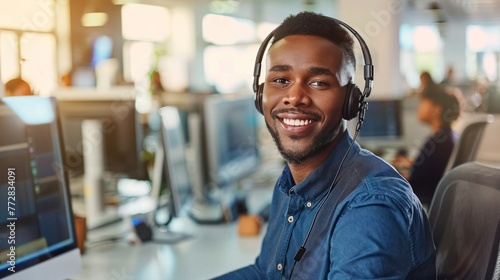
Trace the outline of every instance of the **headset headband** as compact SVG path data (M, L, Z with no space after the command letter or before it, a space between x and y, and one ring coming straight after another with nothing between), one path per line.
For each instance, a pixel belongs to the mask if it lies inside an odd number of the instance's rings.
M350 26L344 22L337 19L331 18L339 24L343 26L348 30L355 36L359 43L363 54L364 62L364 74L365 86L361 98L363 99L367 97L371 94L373 80L374 68L372 62L371 55L367 45L361 36ZM253 90L256 94L259 84L259 79L261 70L262 60L267 46L274 35L275 29L264 39L259 49L257 54L255 63L253 76L254 76L253 86Z

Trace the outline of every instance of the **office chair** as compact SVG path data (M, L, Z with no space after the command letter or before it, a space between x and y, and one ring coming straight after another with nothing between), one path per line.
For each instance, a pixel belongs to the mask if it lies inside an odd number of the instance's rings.
M477 153L479 149L486 125L493 122L494 117L490 114L482 115L484 114L477 114L469 117L460 134L457 144L454 148L450 157L447 167L444 171L448 171L457 166L461 164L475 160Z
M438 279L499 279L500 269L499 243L500 239L500 167L496 168L475 162L468 162L457 167L448 172L439 183L429 209L429 219L437 251L437 265Z

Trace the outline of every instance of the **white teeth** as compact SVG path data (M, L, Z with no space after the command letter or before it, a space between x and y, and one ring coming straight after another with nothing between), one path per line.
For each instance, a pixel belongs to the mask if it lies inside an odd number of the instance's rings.
M283 119L283 122L288 125L293 126L304 126L308 124L312 123L312 120L307 120L289 119Z

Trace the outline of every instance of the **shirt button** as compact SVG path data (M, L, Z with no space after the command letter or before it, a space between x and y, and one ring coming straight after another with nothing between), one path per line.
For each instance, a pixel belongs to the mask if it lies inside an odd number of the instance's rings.
M289 216L288 218L288 222L291 223L295 220L294 219L293 216Z
M312 203L311 202L307 202L306 205L306 206L310 208L312 205Z
M283 268L283 266L280 262L277 266L277 269L281 271Z

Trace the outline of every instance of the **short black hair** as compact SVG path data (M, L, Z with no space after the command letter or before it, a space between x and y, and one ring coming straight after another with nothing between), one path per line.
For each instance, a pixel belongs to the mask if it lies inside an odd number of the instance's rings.
M422 99L426 99L439 106L442 108L442 113L441 118L444 124L449 125L453 122L458 119L461 114L462 102L463 102L461 92L457 90L450 87L442 86L436 86L435 90L423 93L421 97Z
M341 48L344 57L343 60L346 63L352 64L355 69L356 62L353 47L354 41L350 33L333 18L324 15L319 13L305 11L297 14L289 16L274 30L272 44L290 35L311 35L321 37L330 41Z

